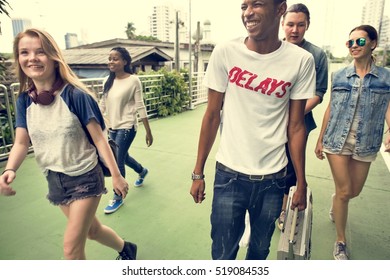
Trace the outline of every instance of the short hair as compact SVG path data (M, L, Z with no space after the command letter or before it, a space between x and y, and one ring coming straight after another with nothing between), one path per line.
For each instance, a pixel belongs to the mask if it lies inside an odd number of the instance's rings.
M287 3L287 0L274 0L274 4L277 5L282 3L285 2Z
M308 25L310 25L310 14L309 10L306 5L305 5L301 3L297 3L299 4L294 4L289 7L288 8L283 16L283 20L287 14L288 13L298 13L300 12L305 14L307 19Z

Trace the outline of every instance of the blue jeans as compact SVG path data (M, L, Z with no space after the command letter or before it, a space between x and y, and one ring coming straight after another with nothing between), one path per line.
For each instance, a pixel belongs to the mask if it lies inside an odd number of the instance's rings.
M117 161L118 167L122 176L125 177L126 173L125 169L125 165L129 166L132 169L139 174L143 171L142 165L129 155L128 151L136 135L136 131L134 127L130 129L120 129L114 130L110 129L109 132L110 138L114 140L118 146L118 157Z
M239 242L245 229L245 218L246 210L248 210L250 215L251 235L246 257L247 260L264 260L268 257L271 240L275 227L275 222L280 213L282 204L286 178L256 181L240 177L236 174L230 173L217 168L215 177L211 219L212 259L235 260L239 247Z

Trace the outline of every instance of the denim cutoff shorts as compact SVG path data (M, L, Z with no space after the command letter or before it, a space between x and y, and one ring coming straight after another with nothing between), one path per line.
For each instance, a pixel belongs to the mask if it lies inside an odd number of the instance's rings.
M80 176L69 176L63 173L51 171L50 170L46 178L48 182L48 191L47 198L52 204L57 205L68 205L74 201L77 200L95 196L100 196L108 192L104 184L104 176L100 165L98 163L93 169Z
M352 131L350 131L348 135L345 143L340 153L334 153L329 150L325 148L323 148L323 152L330 154L334 154L350 156L355 160L363 162L374 162L377 156L377 153L376 153L372 155L365 156L361 156L357 155L355 151L356 139L356 133Z

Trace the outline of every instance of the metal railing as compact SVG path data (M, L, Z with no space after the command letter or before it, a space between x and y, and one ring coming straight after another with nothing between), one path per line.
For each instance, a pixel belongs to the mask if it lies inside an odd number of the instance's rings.
M0 83L0 160L7 159L15 139L15 130L14 132L15 122L16 96L19 91L19 83L13 83L8 88ZM144 97L144 101L147 112L148 118L158 118L158 110L173 93L167 92L162 92L163 74L158 74L156 75L139 75L143 87ZM207 90L202 84L204 76L204 72L200 73L193 73L192 82L192 91L190 95L191 104L188 104L188 108L193 108L203 103L207 103ZM97 95L98 99L100 99L102 95L104 78L91 78L89 79L81 79L82 82L93 92ZM29 150L32 151L32 146Z

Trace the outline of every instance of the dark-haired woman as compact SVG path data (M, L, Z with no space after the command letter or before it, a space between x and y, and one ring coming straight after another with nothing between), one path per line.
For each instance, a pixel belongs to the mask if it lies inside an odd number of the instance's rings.
M349 201L359 195L367 178L370 166L375 159L382 143L385 123L390 127L390 70L377 66L372 54L378 43L378 35L376 29L369 25L362 25L353 29L349 35L349 39L346 44L353 61L350 65L334 73L332 79L330 103L325 113L321 130L315 151L316 155L319 159L324 159L324 152L329 162L335 185L335 191L330 216L335 223L336 229L336 241L334 247L333 255L336 260L349 260L345 230L347 222ZM389 132L384 139L385 151L390 152L390 137Z
M118 144L118 156L117 163L122 176L126 176L125 165L133 169L138 175L138 179L134 182L134 186L138 187L142 186L145 178L148 173L148 169L144 167L132 157L129 155L128 151L136 135L138 126L138 114L144 125L146 132L146 143L148 147L153 144L153 138L149 124L146 110L143 99L142 89L142 85L139 78L131 72L131 57L128 51L124 48L120 47L116 47L109 52L108 65L110 73L104 85L103 96L100 103L100 107L108 122L109 132L110 137ZM123 204L123 199L121 195L116 193L114 189L114 195L108 206L103 211L108 214L117 211Z

